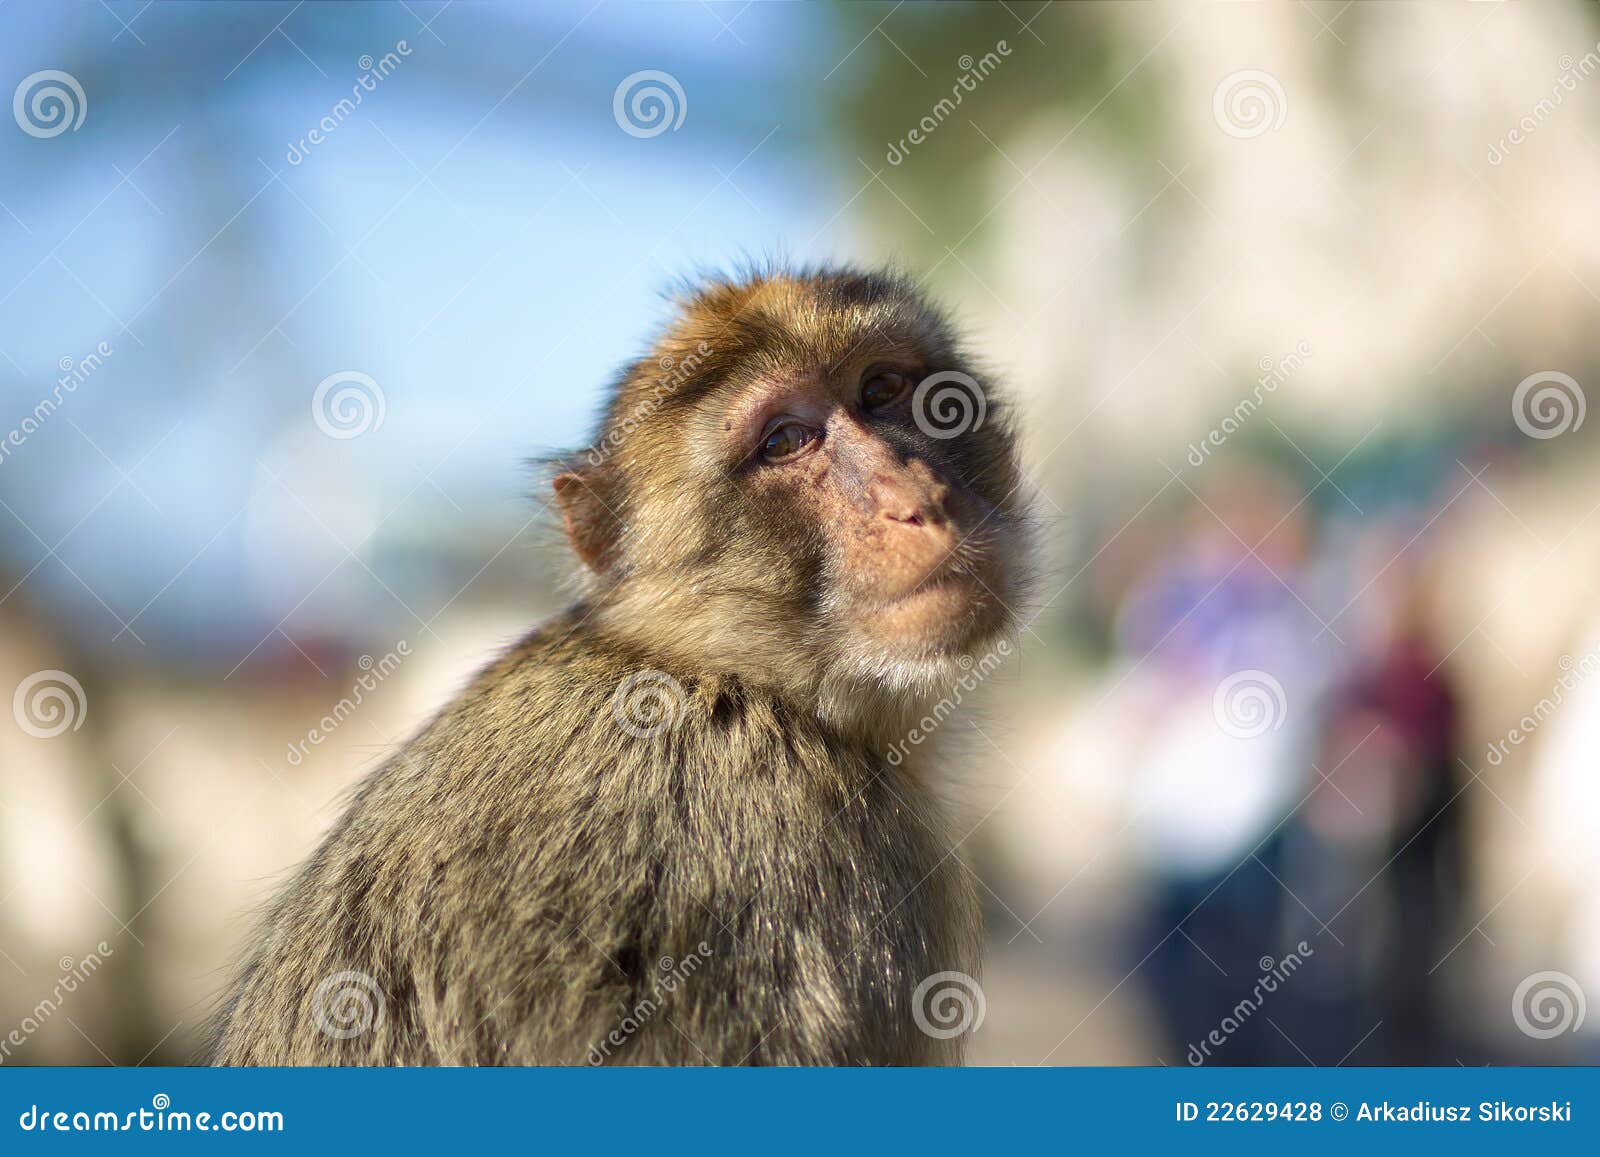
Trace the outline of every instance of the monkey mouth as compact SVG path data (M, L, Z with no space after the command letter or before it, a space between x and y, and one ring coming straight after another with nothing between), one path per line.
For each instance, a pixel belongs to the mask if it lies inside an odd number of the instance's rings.
M988 580L987 572L995 568L994 561L983 554L976 554L957 547L944 554L926 572L902 597L907 597L922 592L952 585L980 585Z
M872 637L893 649L928 655L960 653L1002 629L1011 616L997 593L1004 581L997 558L986 555L976 557L951 553L907 589L864 608L863 625Z

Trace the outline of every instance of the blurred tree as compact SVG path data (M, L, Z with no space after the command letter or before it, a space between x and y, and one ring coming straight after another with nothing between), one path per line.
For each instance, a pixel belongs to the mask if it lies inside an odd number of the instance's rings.
M1121 83L1137 59L1135 40L1125 35L1112 5L1018 3L883 4L840 4L840 52L851 52L835 76L833 109L843 148L882 179L863 194L862 203L906 248L932 264L969 235L980 237L998 206L992 176L998 168L1012 175L1006 183L1024 178L999 151L1010 152L1009 142L1037 123L1087 125L1092 113L1096 136L1111 141L1129 163L1146 163L1159 150L1163 121L1160 71L1148 69ZM1013 161L1025 171L1038 158L1018 156ZM913 128L924 134L923 143L907 146Z

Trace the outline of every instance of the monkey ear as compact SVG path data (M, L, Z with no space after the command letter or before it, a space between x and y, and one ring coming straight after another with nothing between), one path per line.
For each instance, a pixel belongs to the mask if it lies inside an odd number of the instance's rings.
M594 572L603 574L612 564L621 529L621 525L606 496L609 489L607 472L603 466L586 466L570 469L554 477L552 484L562 512L566 534L577 555Z

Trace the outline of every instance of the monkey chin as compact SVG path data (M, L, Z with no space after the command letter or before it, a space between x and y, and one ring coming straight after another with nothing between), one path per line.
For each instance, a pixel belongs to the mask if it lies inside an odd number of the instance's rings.
M935 694L960 675L985 648L993 645L1011 629L1013 616L982 580L964 573L948 571L923 582L902 596L863 608L852 616L850 636L840 662L859 682L910 707L926 696Z

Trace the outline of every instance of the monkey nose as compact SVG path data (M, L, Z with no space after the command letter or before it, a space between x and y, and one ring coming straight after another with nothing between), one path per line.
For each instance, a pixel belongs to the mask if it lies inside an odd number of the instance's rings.
M880 475L873 480L868 490L879 515L889 521L911 527L947 527L949 522L946 506L949 494L948 488L941 483L926 484L916 480L895 479Z
M944 488L914 487L891 489L880 496L878 507L878 525L882 531L881 542L888 552L886 558L895 561L882 563L896 575L893 579L887 571L882 577L888 586L910 590L944 568L957 546L956 527L946 512Z

